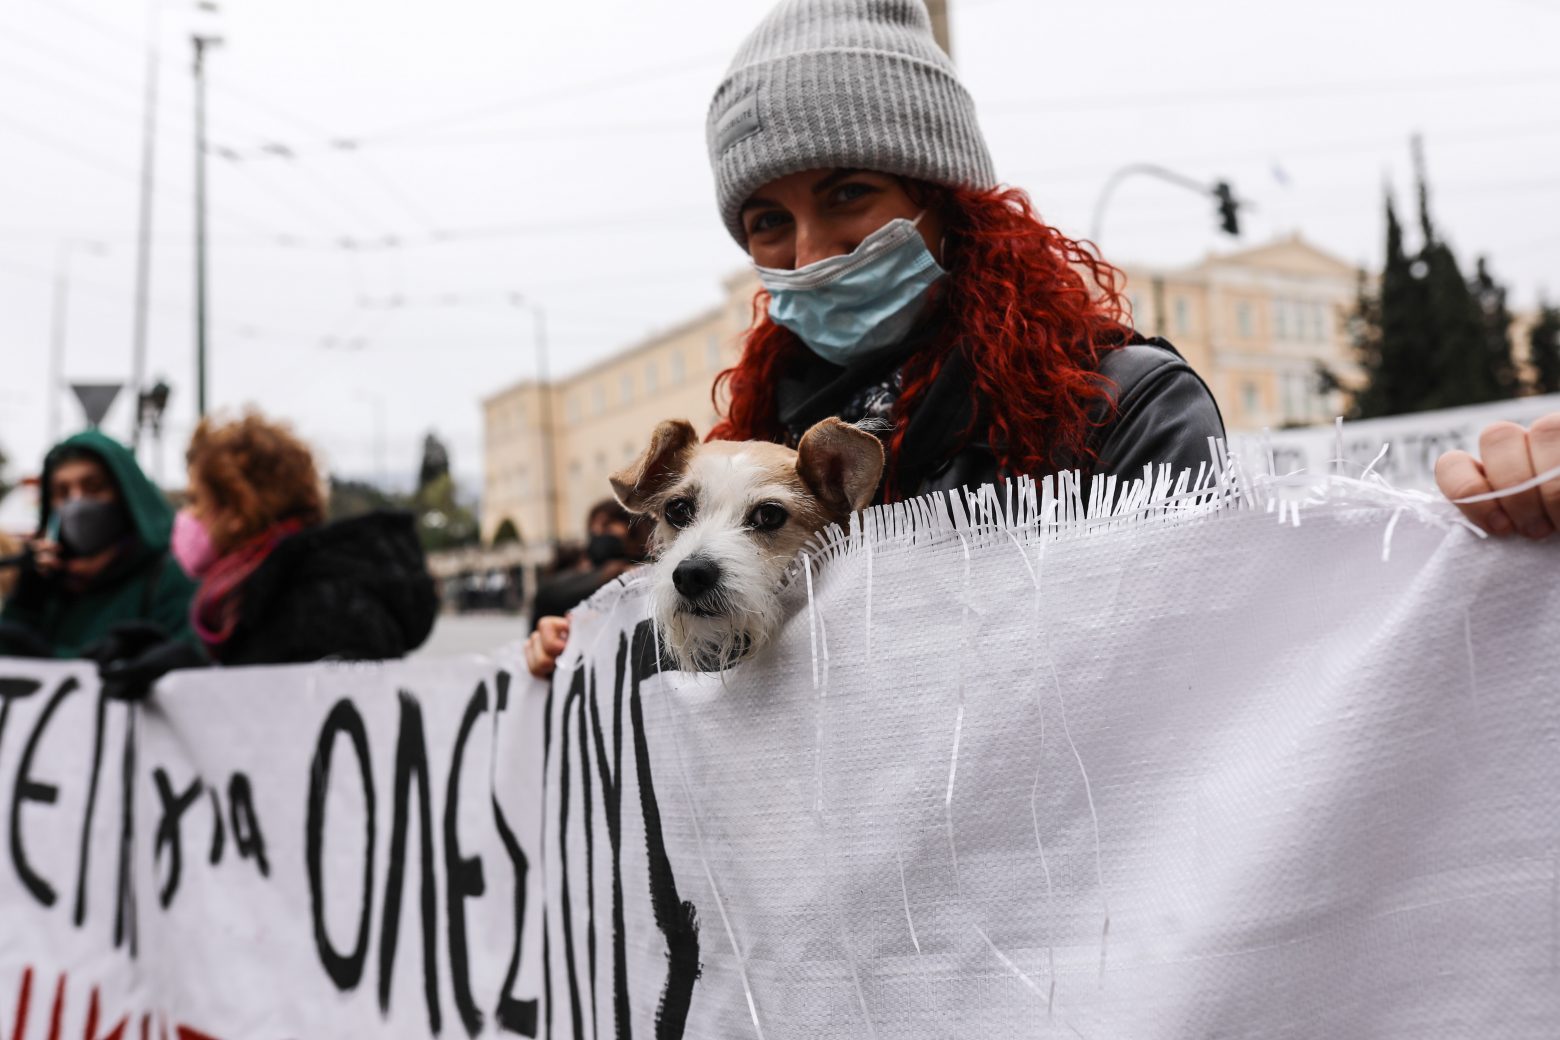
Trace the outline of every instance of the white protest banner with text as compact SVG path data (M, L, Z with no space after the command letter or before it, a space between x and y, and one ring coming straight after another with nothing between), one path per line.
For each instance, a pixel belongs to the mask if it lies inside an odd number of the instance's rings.
M1482 541L1449 521L1450 508L1403 498L1396 506L1327 505L1307 510L1298 528L1241 508L1189 522L1122 521L1044 535L1027 526L923 513L899 531L839 542L789 586L790 617L773 649L719 677L658 670L643 579L600 597L578 612L550 705L547 822L549 1035L732 1038L1114 1036L1145 1038L1484 1035L1552 1037L1560 1020L1560 600L1555 545Z
M490 661L454 659L380 665L331 665L190 672L170 676L143 707L102 701L90 668L0 660L0 799L9 827L0 884L0 1035L10 1039L121 1036L306 1037L536 1034L541 986L540 769L541 696L512 682L508 668Z

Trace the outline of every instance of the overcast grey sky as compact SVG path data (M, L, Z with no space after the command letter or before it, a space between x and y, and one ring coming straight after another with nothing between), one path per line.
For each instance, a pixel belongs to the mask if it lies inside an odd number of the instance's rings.
M217 30L227 42L209 58L211 162L212 403L228 410L249 402L295 423L337 472L374 475L374 408L386 410L388 465L403 479L415 470L420 436L434 428L450 441L458 473L480 473L480 397L534 371L530 316L505 303L517 291L548 310L555 372L576 370L718 300L718 281L745 261L716 220L701 131L707 102L735 45L769 6L768 0L554 3L531 0L224 0L217 16L168 0L158 8L161 69L150 373L174 384L165 465L175 475L193 416L190 28ZM1485 252L1522 306L1560 290L1560 1L1316 0L1299 6L1211 0L1067 4L1020 0L951 0L954 55L973 94L1001 177L1030 191L1045 219L1083 236L1102 182L1121 164L1153 160L1198 178L1228 177L1251 202L1243 245L1295 230L1352 262L1379 263L1384 183L1412 203L1408 135L1424 133L1438 221L1467 265ZM15 474L33 470L44 447L52 282L62 241L95 240L108 252L73 256L66 373L71 380L124 380L129 370L145 19L138 0L9 0L0 22L0 442ZM1107 258L1173 266L1237 244L1215 233L1208 204L1176 188L1135 180L1119 190L1102 237ZM126 394L105 425L122 436L130 425ZM81 423L74 400L60 402L68 431ZM406 307L364 306L398 295Z

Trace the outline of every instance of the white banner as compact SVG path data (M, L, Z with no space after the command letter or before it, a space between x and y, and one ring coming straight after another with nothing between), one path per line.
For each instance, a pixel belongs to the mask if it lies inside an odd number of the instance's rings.
M1486 426L1503 420L1525 426L1541 416L1560 411L1560 393L1488 403L1344 423L1341 434L1332 426L1276 430L1261 434L1235 434L1230 441L1245 458L1249 468L1285 474L1300 470L1318 475L1341 471L1356 477L1367 467L1397 488L1427 490L1435 489L1434 462L1447 451L1460 450L1478 454L1479 435Z
M903 511L828 552L790 585L790 620L772 651L719 677L657 671L642 581L579 613L553 696L547 788L551 1035L718 1038L1013 1037L1254 1038L1484 1036L1554 1037L1560 1018L1560 601L1555 545L1481 541L1448 520L1452 508L1354 486L1292 527L1265 511L1236 508L1201 520L1139 519L1038 535L1033 525Z
M8 1040L179 1037L253 1038L536 1034L541 983L540 692L526 697L499 663L464 660L205 671L171 676L143 708L102 701L89 668L0 660L0 809L8 817L0 886L0 1035Z
M1554 545L1480 541L1425 502L1359 488L1306 510L1298 527L1239 505L1189 518L1152 507L1106 522L1039 525L1031 507L973 517L927 504L883 512L798 570L778 644L720 677L661 671L641 575L582 607L552 689L517 678L512 658L212 671L173 676L138 710L99 701L90 669L0 660L0 1038L464 1036L629 1037L1294 1037L1553 1036L1560 1017L1560 594Z

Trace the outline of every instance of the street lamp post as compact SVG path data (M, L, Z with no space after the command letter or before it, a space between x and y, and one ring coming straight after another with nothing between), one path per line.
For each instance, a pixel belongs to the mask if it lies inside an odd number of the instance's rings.
M196 187L195 197L196 305L196 352L197 415L203 418L207 412L207 336L208 332L206 250L207 237L206 220L206 170L207 166L205 85L205 51L220 44L220 38L195 34L191 38L194 50Z
M151 273L151 248L154 207L158 80L160 61L160 16L163 8L170 5L164 0L146 0L146 49L141 169L139 190L137 248L134 292L132 360L130 382L132 393L143 396L153 389L145 387L149 314L149 292ZM144 425L143 416L139 409L131 424L131 451L138 450ZM217 6L208 0L201 0L193 6L202 11L215 12Z
M550 385L546 331L545 310L516 292L510 298L514 306L531 311L535 322L534 340L537 362L537 381L541 407L541 425L544 521L547 543L553 546L557 541L557 486L555 464L554 426L552 407L552 389Z
M1090 240L1098 245L1101 240L1106 207L1118 185L1130 176L1146 175L1187 189L1212 199L1217 203L1221 229L1232 235L1238 235L1238 209L1247 204L1235 199L1231 185L1223 180L1208 184L1152 163L1136 163L1118 169L1107 181L1096 203L1091 224Z

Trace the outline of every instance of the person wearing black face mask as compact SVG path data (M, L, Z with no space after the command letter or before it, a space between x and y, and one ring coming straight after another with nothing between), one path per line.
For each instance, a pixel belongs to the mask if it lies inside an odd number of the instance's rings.
M173 511L162 493L148 480L127 448L97 431L88 431L63 441L46 456L41 481L43 490L38 531L29 541L16 586L0 614L0 655L121 660L132 658L148 646L172 640L197 646L189 625L189 604L195 585L169 557L169 540Z
M609 582L644 561L646 530L613 499L604 499L593 506L587 517L588 539L586 543L584 560L579 568L555 573L541 582L538 588L532 616L532 630L542 616L561 616Z

